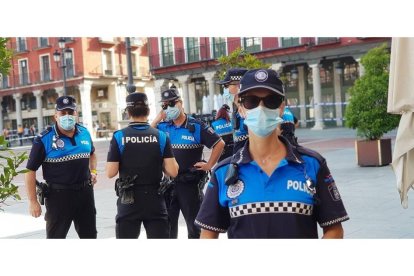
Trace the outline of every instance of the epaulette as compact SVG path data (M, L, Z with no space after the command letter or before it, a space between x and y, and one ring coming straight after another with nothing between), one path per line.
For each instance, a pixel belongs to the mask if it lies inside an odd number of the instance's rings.
M41 132L41 133L36 136L40 138L42 137L48 133L52 131L53 127L52 129L52 126L47 127L44 131Z
M220 167L230 164L233 156L230 156L222 160L218 163L216 165L214 169L215 170L219 169Z
M300 145L299 145L295 147L294 146L294 150L296 150L299 154L304 155L306 155L314 158L317 159L320 164L321 164L326 162L324 157L317 152L311 149L304 147Z

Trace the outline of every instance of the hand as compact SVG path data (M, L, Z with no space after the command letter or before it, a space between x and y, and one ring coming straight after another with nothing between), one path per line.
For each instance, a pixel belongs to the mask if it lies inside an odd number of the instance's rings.
M93 187L96 183L97 181L97 174L91 173L91 183Z
M42 214L42 210L40 205L36 198L35 200L30 200L29 203L29 211L30 215L36 218L40 216Z
M202 162L198 162L194 164L194 167L198 170L208 171L211 170L211 167L208 163L204 162L200 161Z
M164 110L161 110L157 115L155 119L153 120L156 121L158 123L164 120L165 120L166 116L166 114Z

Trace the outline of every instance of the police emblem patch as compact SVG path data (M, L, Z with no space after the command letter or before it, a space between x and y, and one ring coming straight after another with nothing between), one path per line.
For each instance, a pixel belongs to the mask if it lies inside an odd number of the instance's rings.
M267 80L268 78L268 74L267 72L263 70L260 70L255 73L255 79L259 82L263 82Z
M208 127L207 130L208 133L213 134L214 134L214 130L210 127Z
M56 143L57 148L63 148L64 146L64 141L60 139L58 139L57 138Z
M328 190L331 196L331 197L334 201L338 201L341 200L341 197L337 188L335 184L336 183L330 183L332 184L328 185Z
M167 93L166 91L164 94L164 97L168 97L169 95L168 91Z
M68 104L69 102L68 98L64 98L63 101L64 104Z
M229 185L228 189L227 190L227 196L232 199L238 197L244 190L244 184L241 180L237 180L235 184Z

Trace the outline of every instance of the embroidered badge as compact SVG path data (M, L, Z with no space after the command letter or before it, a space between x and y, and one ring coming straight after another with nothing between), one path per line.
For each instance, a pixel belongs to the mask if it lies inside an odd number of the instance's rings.
M341 200L341 197L337 188L334 182L329 185L328 186L328 190L331 196L331 197L334 201L338 201Z
M64 104L68 104L69 102L68 98L64 98L63 101Z
M244 190L244 184L241 180L237 180L235 184L229 186L227 190L227 196L232 199L238 197Z
M214 130L210 127L208 127L207 130L208 133L213 134L214 134Z
M167 93L166 91L164 94L164 97L168 97L169 95L168 91Z
M57 148L63 148L64 146L64 141L60 139L58 139L57 138L56 143Z
M267 72L263 70L260 70L255 73L255 79L259 82L263 82L267 80L268 78L268 74Z

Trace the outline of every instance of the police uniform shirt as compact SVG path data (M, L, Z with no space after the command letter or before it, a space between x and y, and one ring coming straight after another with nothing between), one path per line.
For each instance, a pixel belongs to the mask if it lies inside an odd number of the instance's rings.
M68 137L61 133L55 124L47 129L34 139L28 162L26 168L36 172L42 164L43 178L49 183L53 183L63 185L70 185L81 184L88 180L90 176L89 165L89 159L91 154L95 151L90 134L86 128L78 124L75 125L75 133L72 138Z
M234 116L235 116L235 121L236 119L239 123L238 124L238 129L237 127L234 131L233 137L234 141L234 152L238 151L241 147L242 148L248 138L248 131L246 126L244 123L244 118L240 116L240 115L237 111ZM237 126L236 122L232 125Z
M202 160L203 146L210 148L214 147L221 139L219 135L215 133L213 129L201 121L197 120L192 117L187 115L184 123L180 126L175 126L173 121L159 123L157 127L158 129L167 133L170 139L174 155L176 160L179 165L179 173L187 172L196 163Z
M284 114L283 112L282 118L284 121L284 123L290 123L294 124L294 116L290 109L286 106L284 109Z
M228 232L229 238L318 238L317 223L322 227L329 226L349 219L337 188L324 159L318 154L302 147L295 149L281 136L281 140L287 147L287 156L280 163L270 177L265 173L251 157L248 150L248 143L233 157L232 162L236 162L239 166L239 177L235 184L227 186L224 182L231 157L217 166L208 185L203 203L195 221L201 228L217 232ZM306 186L306 175L315 183L317 196L320 200L320 204L316 205L313 196Z
M212 122L212 127L217 134L225 141L226 145L231 143L232 145L233 141L233 129L231 121L229 122L225 119L223 117Z
M162 166L164 158L170 158L174 157L172 151L170 141L167 135L163 132L151 127L148 123L130 123L128 127L115 132L110 143L110 146L107 158L108 162L120 162L120 176L125 169L127 174L129 173L134 174L138 173L138 176L142 184L154 184L158 185L162 175Z

